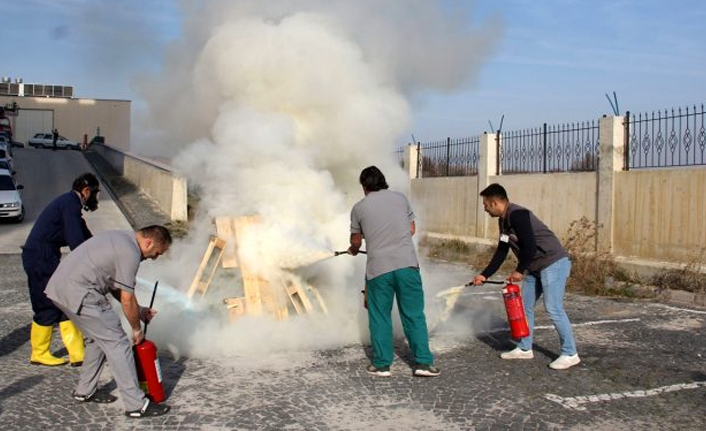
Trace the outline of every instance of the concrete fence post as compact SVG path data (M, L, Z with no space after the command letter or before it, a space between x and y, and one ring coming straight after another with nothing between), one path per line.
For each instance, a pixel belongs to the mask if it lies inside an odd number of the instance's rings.
M414 179L417 178L418 172L418 167L420 152L417 145L413 143L407 145L405 149L405 153L404 160L405 165L404 167L408 174L410 179ZM419 172L419 177L421 177L421 172Z
M624 158L624 142L625 138L624 117L619 116L599 118L599 153L597 211L596 220L598 225L602 227L598 228L597 246L598 250L612 253L614 249L614 213L616 173L623 170Z
M478 188L476 192L477 205L476 216L476 236L480 238L487 238L489 217L487 217L480 201L479 193L493 182L499 165L498 142L496 139L502 140L502 135L484 133L480 136L478 170Z

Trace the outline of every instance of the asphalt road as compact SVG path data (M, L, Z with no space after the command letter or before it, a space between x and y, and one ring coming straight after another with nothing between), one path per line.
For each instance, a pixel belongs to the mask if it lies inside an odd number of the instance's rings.
M46 205L57 196L70 190L74 179L79 175L85 172L92 172L92 168L85 158L83 154L77 151L62 150L61 151L26 149L14 149L15 170L17 171L16 180L25 187L21 192L26 213L25 220L18 224L6 221L0 221L0 253L19 253L34 222ZM99 207L98 211L83 213L89 227L94 234L107 230L118 229L130 229L130 225L122 214L109 194L104 191L100 194Z

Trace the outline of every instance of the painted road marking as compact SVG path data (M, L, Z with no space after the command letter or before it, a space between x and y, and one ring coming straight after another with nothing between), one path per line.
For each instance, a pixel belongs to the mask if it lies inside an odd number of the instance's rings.
M620 323L625 323L636 322L642 320L639 318L629 318L627 319L611 319L605 320L591 321L574 324L572 324L572 327L577 327L599 325L603 324ZM491 333L502 332L507 332L510 326L505 326L503 327L490 328L488 331L482 332L487 334ZM539 325L535 326L535 330L540 329L552 329L555 327L552 325Z
M572 324L572 327L589 326L604 324L617 323L624 323L640 321L640 318L628 318L626 319L612 319L593 321L584 322L575 324ZM535 329L552 329L555 327L552 325L540 325L535 327Z
M652 389L618 393L610 393L594 395L570 397L563 397L553 394L545 394L544 397L549 400L555 402L568 409L583 411L587 409L584 404L609 401L632 398L642 398L666 393L698 388L701 387L706 387L706 381L697 381L695 382L678 384L660 387Z
M698 314L702 314L706 315L706 311L682 308L666 305L661 304L662 307L667 308L673 310L681 311Z

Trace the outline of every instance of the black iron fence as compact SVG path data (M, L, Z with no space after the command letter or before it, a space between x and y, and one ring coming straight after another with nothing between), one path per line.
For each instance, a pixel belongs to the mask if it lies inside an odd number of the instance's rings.
M406 163L405 158L405 147L403 146L404 147L399 147L395 152L396 158L400 167L404 168Z
M541 127L503 133L499 138L495 135L498 155L496 169L504 174L594 171L598 169L599 155L599 131L598 120L584 122L549 126L545 123ZM624 169L673 167L706 165L706 111L703 105L641 114L626 113L624 122L625 134ZM465 138L440 140L417 144L419 155L416 178L478 175L480 137ZM401 167L405 164L405 149L401 148L396 151Z
M543 172L565 172L592 171L596 170L598 165L599 135L598 125L596 121L549 126L545 123L542 127L502 133L500 152L500 163L503 174Z
M703 104L699 107L695 105L690 108L652 112L651 114L626 114L625 129L626 142L624 167L626 171L632 168L644 168L706 165L706 131L704 121L705 113Z
M418 143L418 148L420 152L420 156L418 160L417 176L422 178L452 176L466 176L477 175L478 171L479 147L480 141L478 137L466 137L454 139L448 138L444 140L422 143Z

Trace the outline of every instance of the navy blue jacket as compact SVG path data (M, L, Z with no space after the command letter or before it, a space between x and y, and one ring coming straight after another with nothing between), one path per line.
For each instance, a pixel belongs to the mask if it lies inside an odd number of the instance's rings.
M82 216L82 206L80 198L76 192L71 191L56 198L44 209L35 222L23 248L23 254L29 254L39 257L60 257L60 247L67 246L72 250L92 236Z

